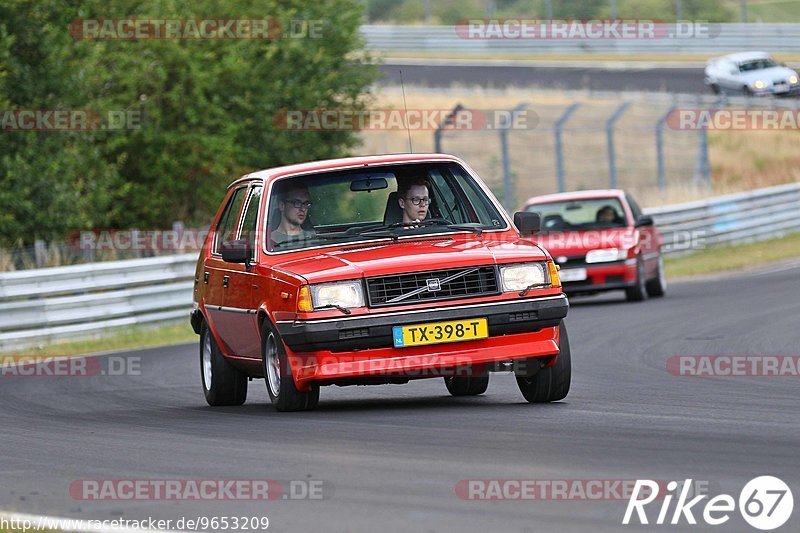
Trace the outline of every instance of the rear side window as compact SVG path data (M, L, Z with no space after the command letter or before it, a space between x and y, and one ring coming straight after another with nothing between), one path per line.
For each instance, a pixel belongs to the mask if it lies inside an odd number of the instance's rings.
M214 253L221 254L222 246L223 242L234 240L236 236L240 210L247 194L247 186L236 188L232 195L221 217L215 234Z

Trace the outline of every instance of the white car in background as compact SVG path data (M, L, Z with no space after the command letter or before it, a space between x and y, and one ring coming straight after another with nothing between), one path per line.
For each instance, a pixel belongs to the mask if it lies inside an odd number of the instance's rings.
M742 92L747 95L788 95L800 92L800 80L796 71L778 63L768 54L764 52L740 52L709 60L705 68L705 82L716 95L722 92Z

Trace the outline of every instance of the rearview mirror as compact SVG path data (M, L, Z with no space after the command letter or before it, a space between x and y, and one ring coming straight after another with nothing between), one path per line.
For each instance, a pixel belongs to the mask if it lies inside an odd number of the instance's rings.
M383 177L365 177L367 178L352 180L350 187L351 191L369 191L385 189L388 187L387 179Z
M541 224L540 214L533 212L516 212L514 215L514 224L522 235L530 235L536 233L540 230Z
M647 215L641 215L636 222L635 226L638 227L646 226L650 226L654 225L654 221L652 217Z
M233 263L243 263L249 270L252 251L249 242L243 238L238 240L235 240L223 242L221 254L223 261Z

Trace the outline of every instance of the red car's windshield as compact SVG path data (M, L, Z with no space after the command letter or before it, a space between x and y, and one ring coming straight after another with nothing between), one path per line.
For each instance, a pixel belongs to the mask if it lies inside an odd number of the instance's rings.
M615 197L583 199L529 205L525 210L537 213L541 216L541 226L544 231L570 231L625 227L627 224L625 212L619 199Z
M414 163L410 164L379 166L280 179L273 185L269 206L267 228L268 250L275 251L321 246L335 242L346 242L376 238L386 238L388 233L404 236L410 234L465 230L503 229L508 226L498 209L479 185L461 166L455 163Z

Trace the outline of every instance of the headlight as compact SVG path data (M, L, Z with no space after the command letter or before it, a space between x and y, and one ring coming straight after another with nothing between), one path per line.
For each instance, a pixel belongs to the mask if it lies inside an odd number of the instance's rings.
M364 297L361 283L358 281L349 281L347 282L341 282L317 284L310 287L313 306L315 308L322 308L330 306L348 308L364 307Z
M532 286L542 285L543 286L547 284L547 278L545 272L545 267L543 263L531 263L529 264L521 264L502 267L500 270L501 274L502 288L504 292L517 292L522 291Z
M793 75L789 77L789 82L792 84L797 84L798 82L798 77L797 75Z
M589 251L586 255L586 263L597 263L617 261L626 259L628 254L628 249L607 248L609 249L598 249Z
M765 83L763 81L759 80L753 83L753 87L759 89L761 89L765 87Z

